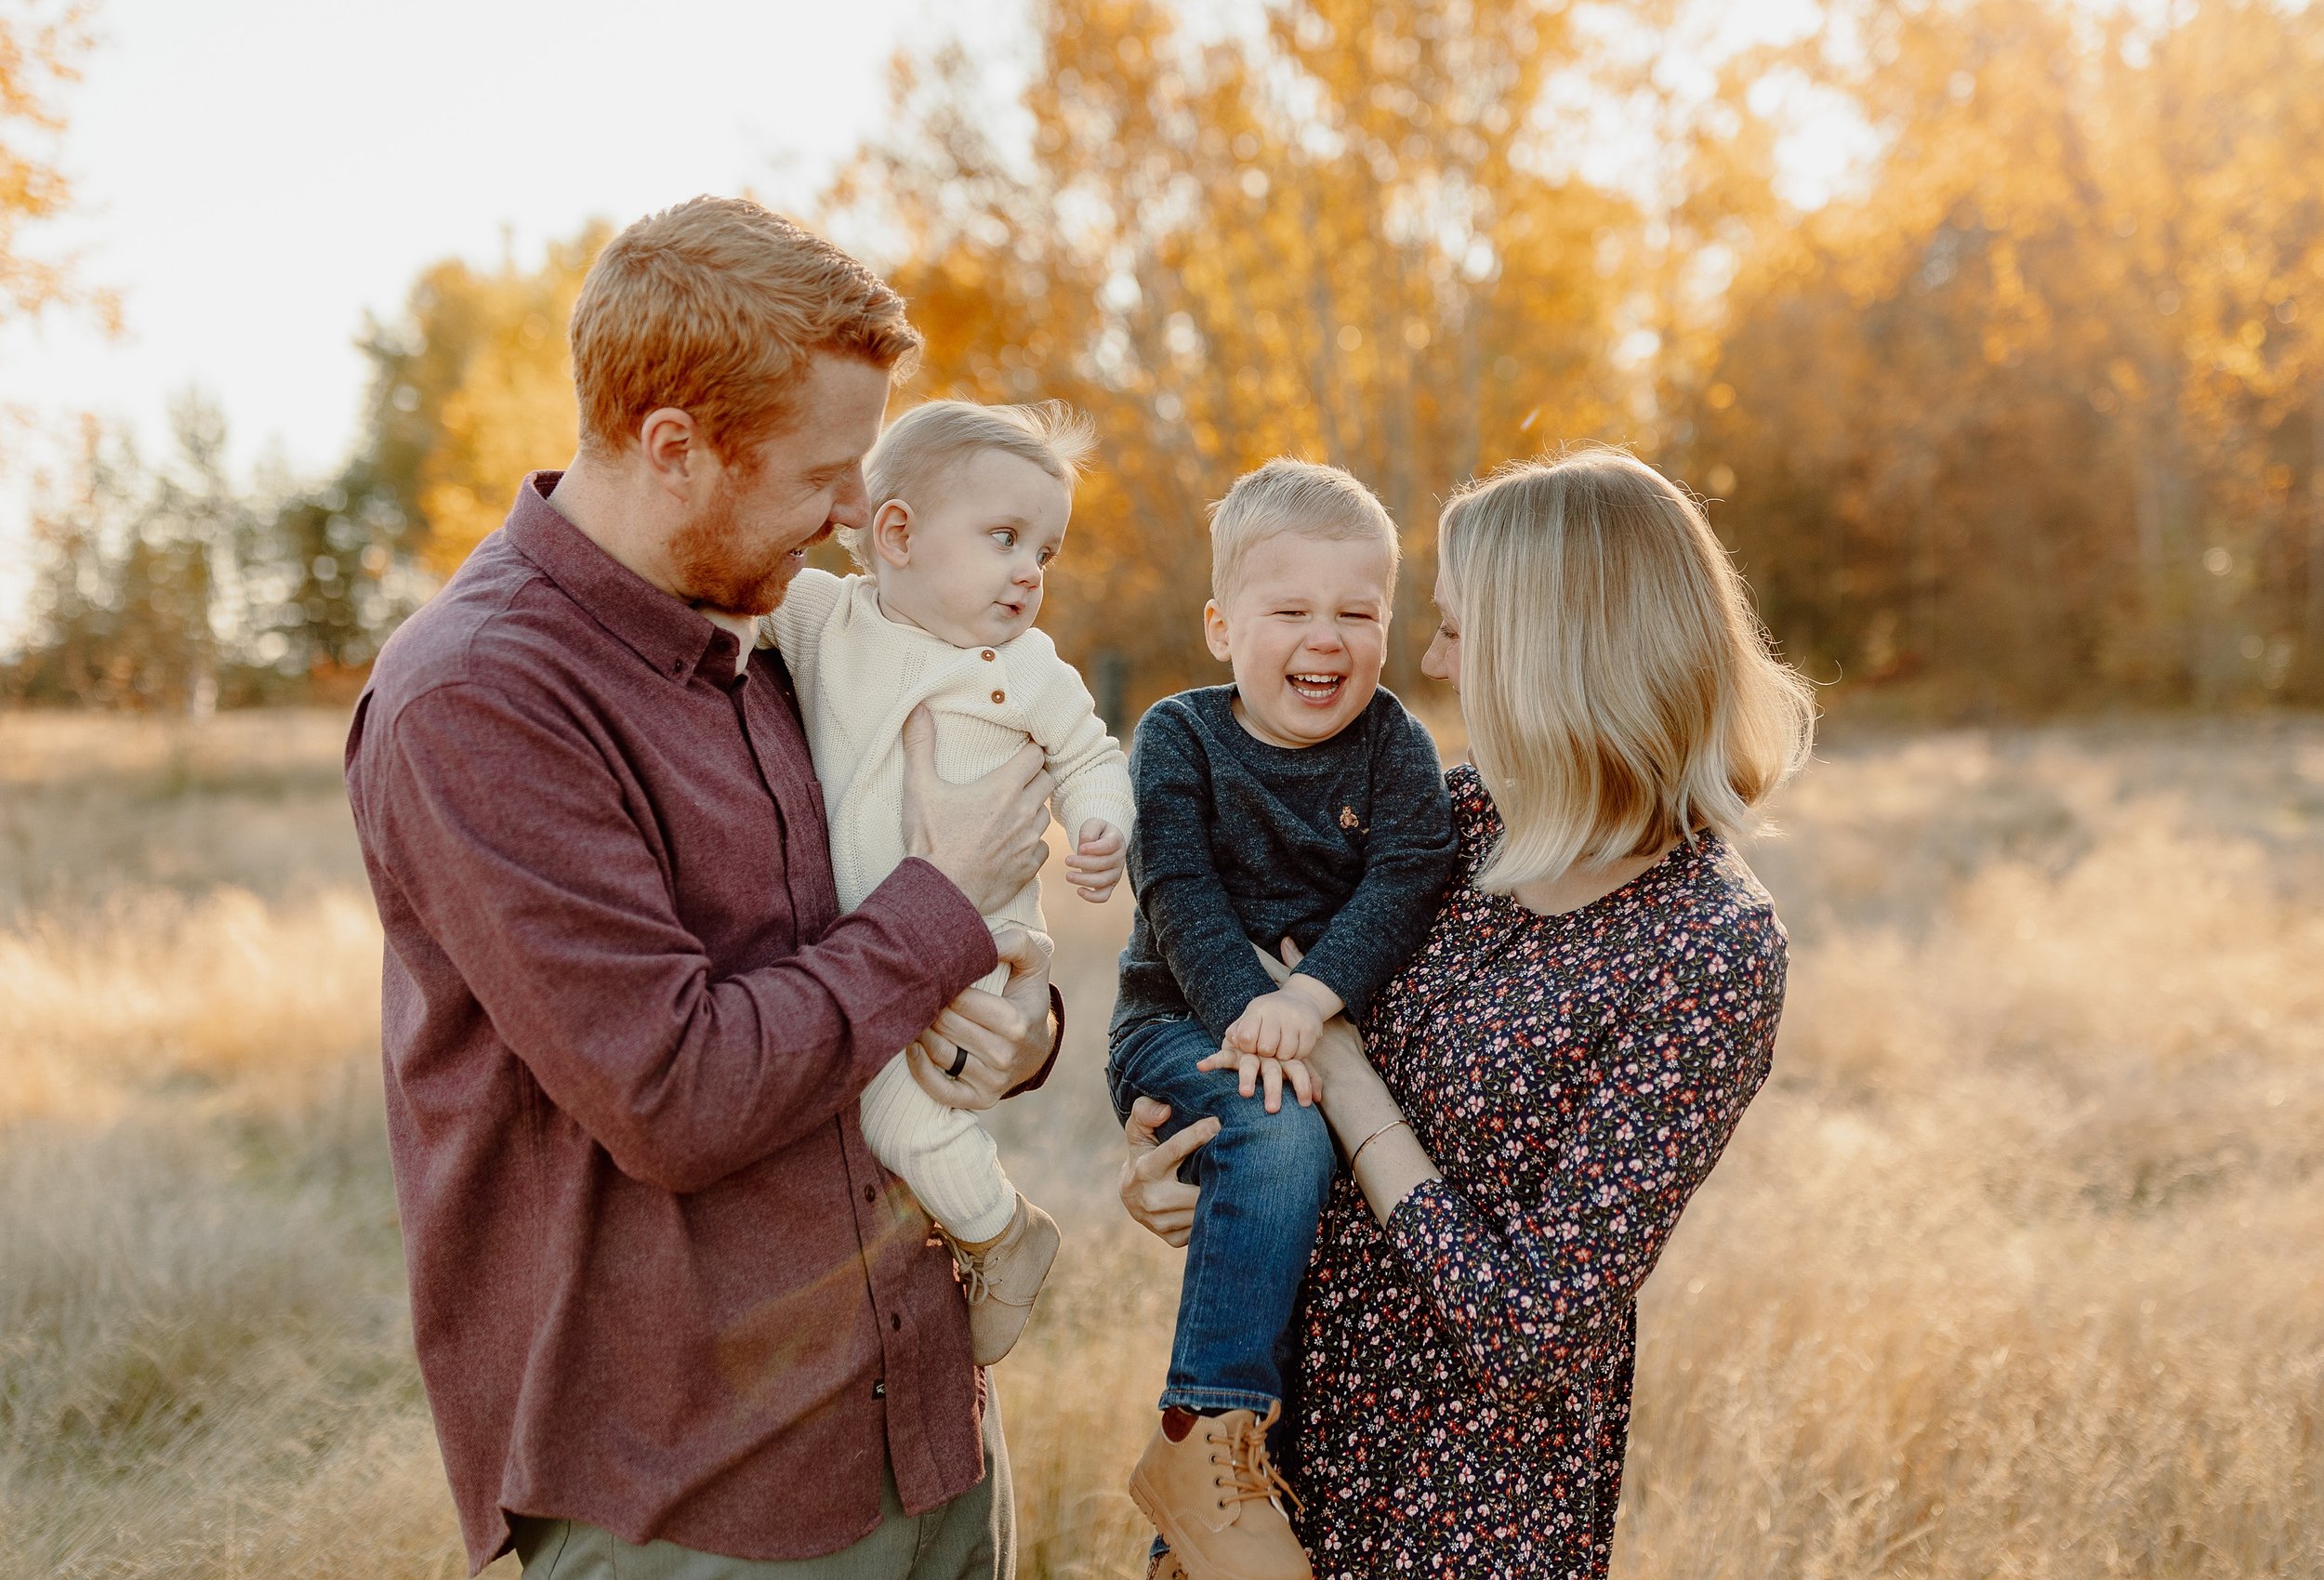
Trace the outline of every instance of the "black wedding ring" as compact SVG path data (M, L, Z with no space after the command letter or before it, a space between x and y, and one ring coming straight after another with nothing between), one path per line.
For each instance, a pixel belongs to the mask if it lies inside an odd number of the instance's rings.
M970 1056L969 1051L965 1047L957 1047L955 1060L946 1073L949 1079L958 1079L965 1069Z

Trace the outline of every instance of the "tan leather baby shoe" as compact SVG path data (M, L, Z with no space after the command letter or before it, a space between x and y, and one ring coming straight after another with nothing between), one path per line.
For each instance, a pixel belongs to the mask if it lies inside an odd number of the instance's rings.
M981 1244L950 1240L968 1297L973 1361L979 1365L994 1365L1012 1350L1028 1322L1035 1301L1061 1247L1062 1236L1053 1218L1019 1193L1014 1215L1000 1235Z

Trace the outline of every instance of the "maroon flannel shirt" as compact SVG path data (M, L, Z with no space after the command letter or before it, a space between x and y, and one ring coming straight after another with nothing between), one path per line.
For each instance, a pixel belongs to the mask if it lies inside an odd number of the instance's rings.
M353 718L347 784L386 936L383 1028L388 1118L420 1363L473 1568L505 1548L509 1513L577 1519L617 1534L759 1560L822 1556L878 1524L883 1458L913 1513L957 1496L981 1478L980 1398L960 1291L927 1218L871 1156L858 1125L858 1094L878 1069L997 959L986 926L959 890L925 862L907 861L852 914L838 915L820 793L780 659L761 652L737 678L735 638L622 567L547 503L557 473L529 476L509 519L386 647Z

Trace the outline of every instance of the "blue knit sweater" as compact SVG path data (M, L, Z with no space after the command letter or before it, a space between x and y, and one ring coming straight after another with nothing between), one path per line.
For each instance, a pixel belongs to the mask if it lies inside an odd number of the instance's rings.
M1362 715L1332 739L1300 750L1278 747L1252 737L1233 716L1234 686L1188 691L1154 704L1139 723L1129 763L1138 809L1127 862L1139 910L1121 965L1113 1035L1156 1018L1193 1015L1216 1041L1252 1000L1274 988L1249 947L1255 941L1273 953L1287 936L1307 955L1300 968L1332 990L1356 1019L1425 938L1452 870L1457 845L1445 781L1431 735L1385 688L1379 691Z

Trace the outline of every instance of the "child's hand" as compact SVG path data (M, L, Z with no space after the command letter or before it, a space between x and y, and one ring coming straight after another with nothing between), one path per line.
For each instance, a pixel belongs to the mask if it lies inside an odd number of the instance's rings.
M1226 1030L1225 1048L1271 1060L1302 1060L1312 1053L1321 1034L1325 1016L1319 1004L1295 985L1297 978L1274 992L1252 999L1241 1016Z
M1068 880L1088 902L1102 903L1108 898L1123 875L1128 842L1122 832L1103 819L1087 819L1079 831L1076 847L1065 858Z
M1282 1088L1287 1079L1300 1106L1313 1106L1323 1088L1320 1075L1305 1060L1274 1059L1231 1049L1220 1049L1198 1062L1198 1070L1233 1068L1238 1073L1240 1094L1247 1099L1263 1087L1265 1111L1271 1113L1280 1112Z

